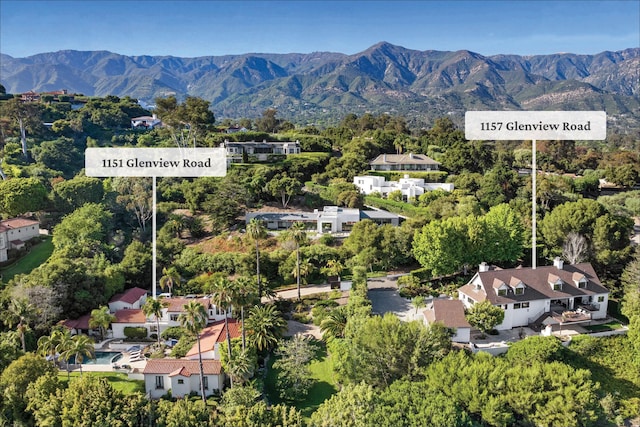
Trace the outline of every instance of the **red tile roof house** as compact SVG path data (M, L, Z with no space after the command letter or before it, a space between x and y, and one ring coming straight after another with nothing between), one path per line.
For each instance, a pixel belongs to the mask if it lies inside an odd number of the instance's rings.
M0 262L7 261L8 257L7 251L10 249L19 249L23 247L25 242L39 235L39 223L38 221L25 218L14 218L0 221Z
M600 282L591 264L587 263L566 266L560 258L556 258L552 266L539 266L535 269L529 268L503 269L489 267L486 263L482 263L479 270L469 283L458 289L460 299L468 309L476 303L488 300L495 306L502 308L505 312L504 321L495 329L504 330L535 324L567 324L589 322L593 320L606 318L609 292Z
M464 304L459 300L434 299L432 304L423 312L424 320L427 325L439 322L454 332L451 338L453 342L464 343L470 342L470 334L471 326L466 319L464 309Z
M200 379L199 360L175 359L149 359L143 371L146 392L154 399L160 398L170 390L173 397L184 397L195 391L200 396ZM203 360L205 395L210 396L218 392L222 389L224 382L224 375L220 362L216 360Z
M147 296L147 292L145 289L134 287L113 296L110 300L108 304L110 312L114 313L119 310L126 309L140 309L146 301Z
M226 330L224 321L219 321L205 327L200 334L200 346L203 359L209 359L220 360L220 353L219 348L221 343L226 341ZM240 338L241 336L241 323L234 319L229 319L229 331L231 339ZM185 356L188 359L198 360L198 346L196 342Z

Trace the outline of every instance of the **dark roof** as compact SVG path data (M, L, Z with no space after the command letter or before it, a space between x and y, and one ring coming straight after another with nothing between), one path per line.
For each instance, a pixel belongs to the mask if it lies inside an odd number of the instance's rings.
M394 214L383 210L362 210L360 213L360 219L396 219L400 217L396 214Z
M469 328L470 325L466 319L464 311L464 305L462 301L458 300L435 299L430 308L424 311L425 318L427 319L428 323L439 322L443 323L447 328Z
M555 266L543 266L535 268L499 269L476 273L484 289L477 289L473 283L476 278L459 289L463 293L480 302L487 298L492 304L506 304L515 302L548 299L557 299L608 293L608 291L601 283L590 263L580 263L582 264L570 265L566 264L560 269ZM513 277L524 283L525 289L522 294L516 295L511 285ZM506 296L498 296L495 290L494 283L504 282L508 288ZM562 289L554 290L549 282L554 282L558 279L562 281ZM585 288L579 288L575 282L584 276L587 282Z

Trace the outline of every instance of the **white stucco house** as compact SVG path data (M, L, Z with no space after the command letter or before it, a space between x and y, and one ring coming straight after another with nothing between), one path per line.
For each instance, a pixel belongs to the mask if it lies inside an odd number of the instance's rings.
M177 359L149 359L143 371L146 391L154 400L166 395L170 390L173 397L181 398L192 393L201 394L199 360ZM202 360L203 367L205 395L210 396L222 390L224 383L224 374L219 360Z
M432 303L428 305L426 310L423 311L424 323L428 325L438 322L442 324L454 333L451 338L453 342L464 343L470 342L470 334L471 326L466 319L465 314L465 308L462 300L450 299L434 299Z
M143 116L131 118L131 127L134 129L146 129L150 130L162 126L162 121L154 114L151 116Z
M386 181L385 177L368 175L366 176L354 176L353 183L357 186L361 193L368 195L375 193L379 193L386 197L390 193L394 191L401 191L404 199L416 198L428 191L441 190L450 192L454 190L454 183L426 183L424 179L420 178L410 178L409 175L406 175L398 181Z
M119 310L126 309L140 309L145 304L147 297L147 292L145 289L134 287L113 296L108 303L109 310L112 314Z
M268 230L284 230L290 227L293 223L298 222L304 223L309 231L315 231L318 233L343 233L350 232L354 224L362 220L368 219L380 225L384 224L399 225L399 216L383 210L362 210L354 208L346 208L335 206L326 206L321 210L316 209L312 212L296 211L272 212L248 212L245 217L247 225L251 219L256 218L264 222L265 226Z
M504 310L505 314L503 322L495 328L499 330L504 330L531 324L569 324L586 322L606 318L609 292L601 283L590 263L584 263L566 266L560 258L556 258L553 265L533 268L499 269L483 263L470 282L458 289L459 299L468 308L479 302L487 300Z
M265 141L259 142L255 141L237 142L232 142L225 140L220 146L226 149L227 157L227 163L236 163L243 162L243 155L254 161L268 161L272 155L285 155L300 154L301 150L300 141Z
M226 329L224 320L213 323L204 328L200 334L200 348L203 359L207 359L220 360L220 344L226 341ZM230 339L241 338L241 323L234 319L228 319L229 329ZM188 359L198 360L198 346L196 342L184 357Z
M8 249L20 249L24 246L25 242L39 235L39 222L35 220L24 218L14 218L0 221L0 262L8 261Z
M225 319L225 314L230 317L232 313L232 308L226 312L217 308L208 297L200 298L187 298L177 297L175 298L163 298L162 300L165 305L160 316L159 322L156 322L155 316L146 317L140 308L125 308L119 309L113 312L116 318L111 326L113 333L113 338L125 338L124 331L124 327L143 327L148 330L148 334L157 333L161 333L169 327L180 326L179 317L184 311L184 306L192 301L198 302L204 306L208 316L208 323L219 321ZM160 327L160 331L157 331L158 323Z

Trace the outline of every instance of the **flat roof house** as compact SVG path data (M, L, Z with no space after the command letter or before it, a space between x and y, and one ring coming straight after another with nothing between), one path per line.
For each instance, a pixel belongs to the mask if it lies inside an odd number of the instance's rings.
M590 263L584 263L566 266L560 258L556 258L551 266L539 266L535 269L529 268L501 269L489 266L485 263L481 264L479 270L467 284L458 289L459 298L468 309L476 303L488 300L495 306L502 308L505 313L503 322L495 328L501 330L534 324L563 324L588 322L594 319L606 318L609 292L601 283Z

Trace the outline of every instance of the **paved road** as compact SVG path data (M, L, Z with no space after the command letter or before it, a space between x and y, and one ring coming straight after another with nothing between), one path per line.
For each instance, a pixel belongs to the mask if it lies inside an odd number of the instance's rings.
M421 317L420 312L417 315L414 307L409 300L401 297L398 292L396 278L382 277L384 278L374 278L368 280L368 296L372 303L372 309L373 313L381 315L388 312L393 313L402 320L407 321L414 320Z

